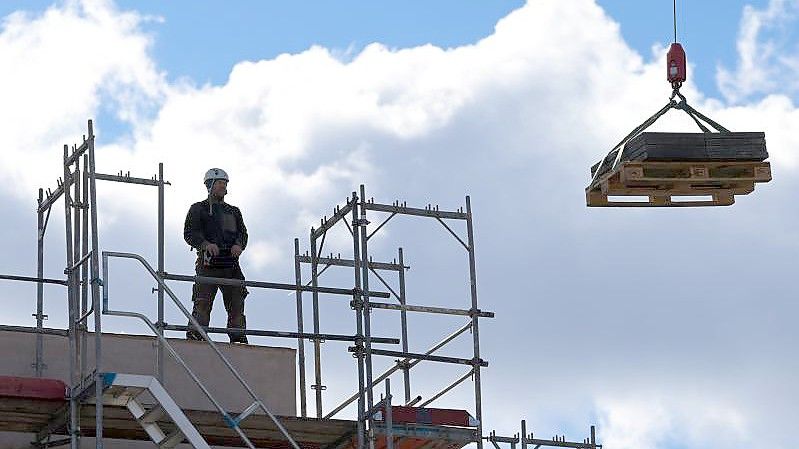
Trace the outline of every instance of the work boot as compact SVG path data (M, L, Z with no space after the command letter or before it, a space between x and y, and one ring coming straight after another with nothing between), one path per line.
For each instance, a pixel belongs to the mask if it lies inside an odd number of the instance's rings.
M198 322L202 326L208 326L210 319L210 314L212 306L212 302L204 299L195 299L194 302L192 315ZM187 340L203 341L203 337L193 326L190 321L188 324L189 328L186 333Z
M246 335L239 335L235 337L231 337L231 343L236 344L248 344L248 340Z
M246 329L246 318L243 314L237 317L229 317L227 325L228 329ZM246 335L240 332L231 331L229 334L230 342L233 343L244 344L248 344L248 340Z
M187 340L198 341L203 341L203 339L200 333L193 329L189 329L186 333L186 338Z

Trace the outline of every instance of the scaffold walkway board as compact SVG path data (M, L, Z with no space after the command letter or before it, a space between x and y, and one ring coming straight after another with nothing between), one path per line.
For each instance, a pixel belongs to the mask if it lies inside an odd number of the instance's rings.
M588 206L601 207L605 206L626 207L724 206L733 204L735 195L745 195L754 191L755 183L769 182L772 178L770 164L762 161L688 161L674 162L652 161L625 161L613 170L602 175L586 188L586 200ZM622 201L611 197L642 197L642 201Z
M66 398L67 386L59 380L0 376L0 429L11 432L40 433L50 428L53 435L64 435L68 402ZM313 449L350 449L356 447L357 422L346 420L287 417L279 417L281 422L302 448ZM462 427L406 422L399 422L392 426L396 449L459 449L476 440L476 429L472 427ZM184 414L210 445L241 447L241 441L235 431L229 427L219 413L213 411L195 410L183 410ZM103 438L147 441L151 438L133 417L127 407L107 404L103 407ZM272 421L266 415L251 415L240 423L241 428L257 447L276 449L290 449L289 444ZM80 422L81 436L92 438L95 434L95 407L89 403L81 407ZM376 448L385 448L385 428L378 423ZM169 420L157 420L165 432L174 432L174 423ZM452 410L449 415L459 415L460 411Z

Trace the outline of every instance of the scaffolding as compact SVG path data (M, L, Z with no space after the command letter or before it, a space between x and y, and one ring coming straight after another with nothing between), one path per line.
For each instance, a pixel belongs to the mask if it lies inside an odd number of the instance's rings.
M390 377L401 370L405 407L426 407L470 378L473 383L473 419L466 425L475 428L465 433L467 440L482 449L484 439L495 445L505 437L483 436L481 369L489 365L481 356L479 318L493 318L495 314L480 309L478 304L473 223L470 197L465 197L465 206L454 211L440 210L438 206L410 207L405 203L382 204L368 198L363 185L309 233L309 251L302 253L299 239L294 240L295 283L284 283L202 277L169 273L165 268L165 186L163 163L158 166L158 174L150 178L132 177L129 172L110 175L95 172L95 137L91 119L81 144L63 147L63 175L54 191L39 189L37 205L37 277L2 274L0 279L37 283L36 327L0 325L0 330L36 333L34 364L36 377L44 377L43 334L67 335L69 344L69 377L68 406L36 436L40 447L55 446L48 439L66 424L68 438L57 442L77 449L80 440L79 419L81 407L94 407L96 448L103 448L103 404L125 404L139 421L151 424L146 430L153 440L164 448L194 438L191 428L167 434L142 417L152 413L135 402L135 393L146 389L156 396L162 389L166 353L183 368L246 447L256 447L240 423L255 415L264 415L294 449L301 446L261 400L208 334L228 333L228 328L201 327L166 281L207 283L289 291L295 293L297 332L247 328L243 334L296 340L301 418L308 417L308 389L314 390L315 419L328 421L352 404L357 402L356 449L374 449L380 440L386 449L394 448L395 438L414 437L412 430L393 426ZM407 267L402 247L397 249L397 258L390 262L375 262L369 252L369 241L396 216L416 217L438 222L466 252L470 280L469 297L463 309L407 303L405 280ZM142 255L101 250L98 242L97 209L97 180L157 187L157 264L154 268ZM152 379L110 375L104 372L101 340L103 315L131 318L144 322L156 338L156 364ZM183 331L195 329L225 366L234 380L249 393L253 403L236 416L226 411L166 339L165 331ZM109 268L112 259L135 259L157 283L157 317L155 321L143 314L111 308ZM353 343L348 349L356 359L357 389L348 399L326 411L324 407L321 344L327 340ZM440 314L466 317L466 322L423 353L409 352L408 313ZM51 210L63 196L66 252L65 279L44 278L44 240ZM413 392L410 370L423 361L469 367L452 382L425 400ZM355 334L334 334L321 332L320 299L327 295L351 297ZM67 330L44 327L44 284L66 286L69 322ZM328 232L339 224L347 229L352 239L352 257L322 256ZM399 311L400 338L376 336L371 316L372 309ZM331 267L351 268L353 275L351 289L319 285L321 276ZM471 352L465 357L442 356L435 353L466 332L471 331ZM167 297L181 312L190 325L169 324L165 320ZM191 421L167 399L158 406L176 422ZM373 362L376 356L397 358L393 367L376 376ZM306 385L306 339L313 345L313 384ZM313 331L305 331L304 306L305 294L311 294ZM592 449L600 447L593 436L587 444L560 442L556 446ZM88 339L94 333L94 366L89 366ZM453 229L451 222L465 222L465 238ZM386 279L388 273L396 276L399 287L395 290ZM401 350L383 349L380 344L401 345ZM310 279L303 279L303 265L310 267ZM381 399L376 398L380 383L386 390ZM388 291L372 290L370 286L379 284Z

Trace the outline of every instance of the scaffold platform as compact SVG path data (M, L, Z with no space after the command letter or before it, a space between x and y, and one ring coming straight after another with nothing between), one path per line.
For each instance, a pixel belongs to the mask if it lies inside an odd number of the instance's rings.
M0 376L0 428L4 431L37 434L44 432L65 435L69 407L67 397L68 387L64 382L54 379ZM398 420L392 427L396 449L459 449L477 440L476 427L444 425L439 422L468 424L473 418L464 410L432 409L413 407L396 407ZM357 421L280 416L280 421L303 449L347 449L356 447ZM239 437L216 412L205 410L184 410L185 414L207 442L215 446L237 447L241 445ZM103 409L104 438L145 441L151 439L125 406L105 405ZM239 425L257 448L286 449L291 448L269 417L264 415L252 415ZM80 426L82 437L95 437L95 406L81 407ZM385 425L380 422L376 427L375 449L386 448ZM157 423L170 433L174 425L166 419ZM428 422L412 422L415 416Z

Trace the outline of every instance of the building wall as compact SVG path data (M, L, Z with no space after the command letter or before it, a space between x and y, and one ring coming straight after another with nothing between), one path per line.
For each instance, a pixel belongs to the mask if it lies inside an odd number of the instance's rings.
M220 348L259 397L275 415L296 416L296 362L295 349L219 343ZM229 412L240 412L252 402L246 392L206 343L179 339L169 339L170 343L215 397ZM102 372L155 375L155 338L146 336L102 334ZM36 335L31 333L0 331L0 375L10 376L35 377L34 367ZM166 353L164 386L180 406L187 409L214 410L213 405L178 363ZM68 338L44 334L44 362L47 366L42 377L57 379L69 384L69 356ZM0 433L0 448L27 447L32 435ZM88 372L94 368L94 334L88 334ZM129 445L114 441L109 447L152 447L151 443ZM86 447L95 447L91 439L86 439Z

